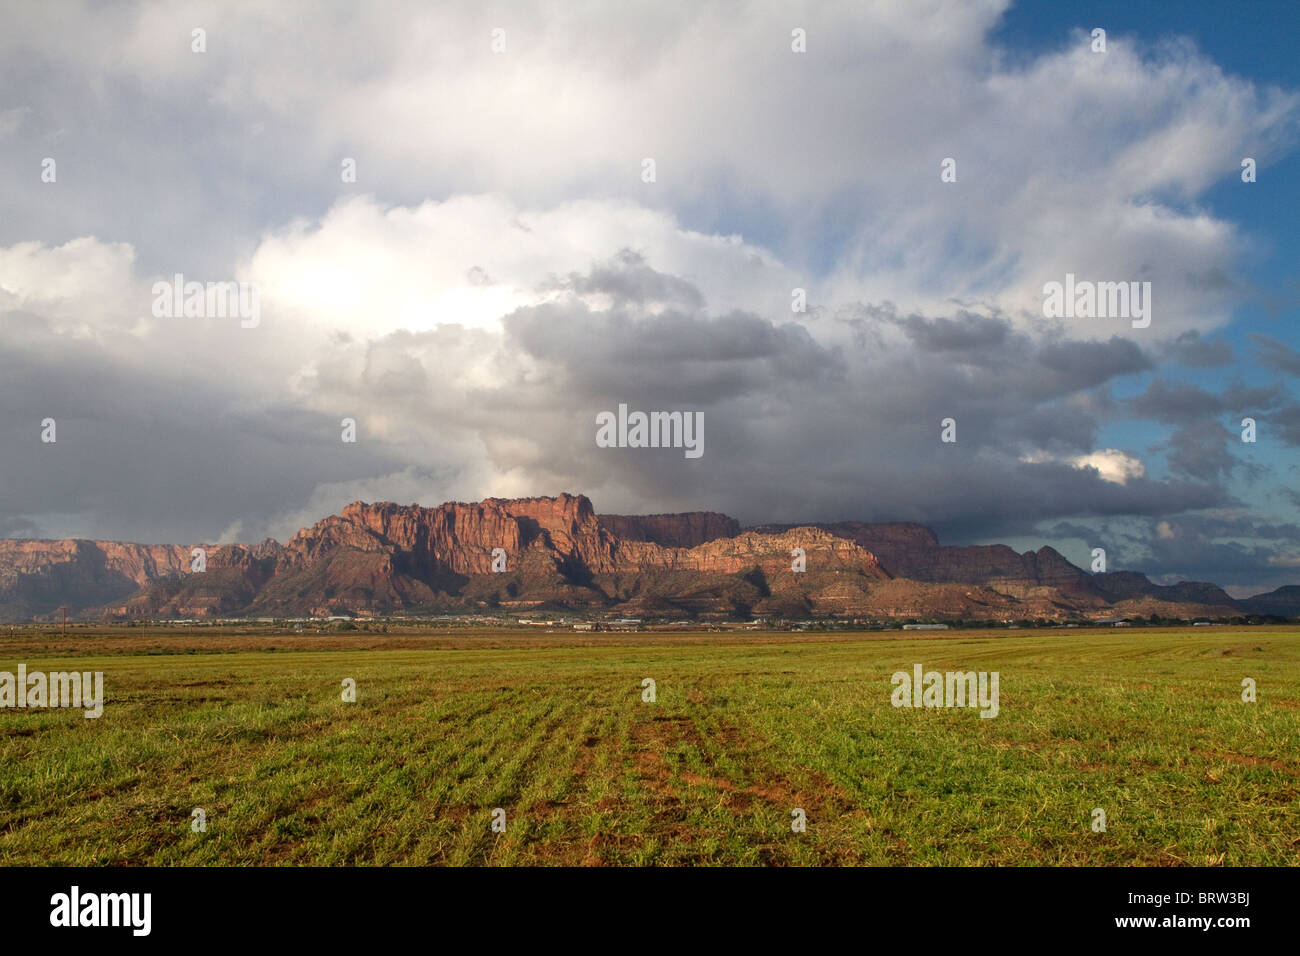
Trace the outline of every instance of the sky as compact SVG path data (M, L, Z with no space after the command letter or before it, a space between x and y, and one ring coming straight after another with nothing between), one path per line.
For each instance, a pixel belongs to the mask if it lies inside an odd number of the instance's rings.
M282 539L357 500L417 503L583 492L602 513L722 510L745 524L843 520L924 522L946 542L1052 546L1085 568L1103 547L1109 570L1141 570L1157 581L1214 580L1239 597L1300 581L1300 220L1300 69L1292 48L1300 13L1295 3L1082 3L920 0L862 3L515 2L505 3L10 3L0 39L0 536L194 543ZM598 443L597 416L618 410L700 413L704 453ZM1149 288L1149 316L1058 314L1047 292L1067 278ZM241 284L254 311L168 310L174 279Z

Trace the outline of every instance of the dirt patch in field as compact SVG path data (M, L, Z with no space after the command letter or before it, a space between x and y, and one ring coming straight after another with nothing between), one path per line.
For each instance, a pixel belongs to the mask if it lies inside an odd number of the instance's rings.
M672 785L673 773L663 754L682 743L687 743L704 753L704 743L691 718L656 715L648 721L639 722L632 727L631 742L635 750L634 761L643 783L650 792L676 796L676 790Z
M804 773L810 779L807 787L793 785L787 774L777 771L765 775L765 783L748 788L755 798L779 808L801 808L812 814L819 813L832 802L843 805L848 803L848 796L828 778L819 772L809 770Z
M682 743L689 743L699 752L706 767L713 771L715 765L711 751L691 718L658 716L633 728L632 741L637 750L634 760L643 781L652 792L677 796L683 787L702 787L719 791L719 805L742 811L751 810L756 804L767 805L787 813L797 807L811 813L820 812L831 802L848 803L847 795L828 778L817 772L806 769L807 784L796 785L787 772L765 765L749 773L755 783L743 785L717 772L709 773L687 770L674 774L663 754ZM752 748L736 727L724 727L721 732L709 735L731 754L742 756Z
M1193 748L1193 753L1217 760L1221 760L1237 765L1251 767L1268 767L1278 772L1291 776L1297 776L1297 767L1289 764L1280 758L1265 759L1251 755Z
M604 855L612 849L617 853L618 847L618 839L617 835L602 833L596 833L591 837L586 846L586 852L581 865L589 867L603 867L608 865Z
M595 761L596 748L600 740L594 736L587 736L580 742L573 768L575 785L580 784L588 776Z

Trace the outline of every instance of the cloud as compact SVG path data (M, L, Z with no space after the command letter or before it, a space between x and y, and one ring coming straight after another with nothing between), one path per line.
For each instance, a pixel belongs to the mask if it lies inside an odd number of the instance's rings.
M1009 333L1009 323L1000 319L973 314L965 314L953 319L941 317L929 320L919 315L912 315L900 321L909 339L921 349L933 352L958 352L997 347L1005 342Z
M1173 361L1190 367L1201 368L1211 368L1220 367L1230 364L1233 359L1233 350L1230 344L1224 341L1212 341L1204 339L1197 330L1188 330L1169 342L1164 349L1164 355Z
M1118 484L1126 484L1130 479L1145 477L1145 467L1139 459L1122 451L1114 449L1103 449L1092 453L1072 458L1069 463L1077 468L1095 468L1103 480Z
M1224 503L1223 471L1193 471L1202 487L1149 479L1133 456L1094 444L1108 381L1148 369L1151 360L1126 339L1074 342L1053 334L1043 341L979 313L899 318L893 307L856 303L853 310L880 345L867 349L816 321L710 306L731 300L732 279L759 261L775 275L785 268L772 254L732 242L718 245L652 213L641 253L622 243L617 206L532 212L485 196L407 209L384 208L368 198L346 200L320 220L271 233L237 272L264 288L263 323L252 331L210 320L122 319L81 344L87 374L75 371L71 354L52 360L80 386L59 399L70 418L58 450L106 478L97 495L116 502L100 521L162 526L157 503L172 500L171 522L191 490L218 482L219 461L241 461L240 478L182 514L190 538L241 533L253 538L292 531L291 523L340 508L348 496L420 493L426 501L582 489L607 510L718 508L748 521L833 519L923 520L957 535L997 534L1047 518L1176 510ZM706 452L703 460L594 445L595 414L622 404L642 410L700 410L706 415ZM506 298L412 328L425 303L448 294L419 264L430 261L467 296L484 294L468 277L477 262ZM42 487L28 435L18 428L10 437L27 463L10 469L16 511L40 515ZM247 365L235 381L184 347L197 334ZM590 248L566 249L562 240L580 226L590 236L604 223L613 253L574 269ZM475 245L474 223L526 223L529 242ZM113 284L143 302L150 277L138 275L128 250L116 255ZM170 481L166 494L138 495L144 441L156 442L155 468ZM693 263L701 249L718 263L704 289L658 262ZM44 375L39 362L27 367L26 418L40 421ZM50 357L56 329L42 325L29 345ZM81 428L77 416L107 416L113 437ZM143 369L170 369L142 390L125 382ZM358 444L338 442L343 416L358 420ZM940 442L940 420L958 419L958 443ZM338 274L327 296L308 276ZM1024 462L1025 447L1050 449L1050 457ZM285 448L299 463L290 479Z
M1185 202L1237 171L1243 141L1266 166L1295 143L1300 95L1230 77L1186 41L1150 49L1116 35L1100 58L1080 31L1030 63L1015 64L990 42L1006 2L828 3L800 10L810 52L790 52L790 13L764 5L677 7L648 2L577 8L555 0L496 10L397 2L311 17L239 4L203 9L209 52L192 54L188 44L195 14L183 8L142 7L131 17L85 2L58 19L34 10L15 10L0 49L10 78L29 92L27 125L35 142L55 142L67 173L56 190L15 192L17 222L42 224L36 237L0 228L0 242L34 238L61 242L71 221L93 235L134 243L148 272L205 270L246 251L268 224L321 215L343 196L370 193L398 207L504 191L521 207L550 209L583 198L675 214L688 229L727 238L743 223L790 265L804 284L818 301L888 301L938 316L952 298L998 304L1012 321L1041 313L1042 284L1071 271L1084 278L1152 280L1157 302L1152 335L1218 327L1239 290L1231 279L1241 238L1232 226ZM1107 339L1125 325L1078 322L1071 336ZM203 248L179 247L174 239L197 221L206 224ZM347 294L346 276L316 275L326 306L332 290ZM342 184L338 171L345 156L358 160L358 182ZM22 181L17 156L0 160L1 180ZM940 183L939 161L957 159L958 182ZM490 30L506 29L506 52L491 52ZM581 267L638 243L595 249ZM641 161L656 159L656 182L641 182ZM167 115L168 137L150 124ZM94 178L70 172L93 165Z
M1292 349L1283 343L1265 335L1257 333L1251 333L1250 337L1260 348L1260 360L1266 366L1293 376L1300 376L1300 351Z
M606 510L697 507L700 500L750 521L858 516L886 521L903 517L972 530L974 513L988 526L1065 512L1081 514L1222 502L1223 490L1150 481L1131 455L1091 445L1097 427L1086 403L1063 403L1110 378L1147 367L1147 361L1129 342L1071 343L1055 340L1047 350L991 321L971 323L977 340L1002 346L966 350L956 365L948 348L916 349L916 335L956 344L963 318L913 316L901 322L891 309L864 305L857 312L878 330L904 330L903 337L884 338L882 350L824 344L816 327L735 310L718 314L697 305L710 299L688 283L663 272L649 255L620 253L537 288L540 301L505 314L498 329L444 327L420 333L394 332L369 340L333 343L301 385L312 407L383 407L385 439L405 442L413 466L434 442L462 468L489 484L525 474L548 488L587 489ZM707 452L698 463L679 455L595 446L595 415L623 403L640 410L700 410L705 415ZM1064 468L1025 469L1017 448L1039 434L1076 460ZM410 387L386 390L366 369L377 349L390 365L409 368ZM939 442L939 421L955 411L960 425L956 447ZM1072 350L1082 358L1073 370L1063 360ZM864 483L877 492L865 503L860 496Z
M1094 469L1102 480L1115 484L1124 485L1131 479L1144 478L1147 470L1139 459L1125 452L1115 449L1102 449L1087 454L1061 459L1045 451L1036 451L1022 456L1020 460L1028 464L1044 464L1062 462L1074 468L1082 470Z
M1180 385L1158 378L1152 381L1145 392L1129 400L1128 405L1131 412L1135 415L1173 424L1197 422L1222 413L1224 406L1221 398L1195 386Z
M1068 390L1081 389L1101 384L1112 378L1148 370L1153 367L1151 361L1132 340L1113 336L1105 342L1055 341L1044 346L1037 357L1042 365L1056 374Z
M1166 444L1168 464L1172 472L1198 480L1219 481L1229 478L1238 463L1229 451L1230 443L1238 438L1216 421L1201 421L1180 425L1174 429Z
M1105 545L1111 570L1139 570L1161 585L1186 580L1211 581L1225 587L1232 596L1244 597L1295 582L1294 568L1300 555L1300 527L1292 523L1278 524L1261 515L1237 510L1211 509L1202 513L1177 515L1164 518L1126 517L1086 522L1061 522L1043 530L1055 536L1082 541L1089 546Z
M1267 421L1269 429L1274 431L1283 442L1291 447L1300 447L1300 403L1289 403L1268 414Z

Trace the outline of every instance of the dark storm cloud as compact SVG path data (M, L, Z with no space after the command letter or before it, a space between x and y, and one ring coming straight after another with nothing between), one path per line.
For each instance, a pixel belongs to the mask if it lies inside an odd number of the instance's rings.
M0 538L33 538L39 536L39 526L33 521L17 517L2 517L0 521Z
M1239 436L1229 431L1216 421L1206 420L1178 425L1168 439L1166 456L1170 469L1177 474L1204 481L1227 480L1238 463L1229 450L1231 441L1239 441Z
M642 292L646 302L623 298L618 307L600 311L575 298L519 310L505 321L506 330L542 367L528 382L494 398L491 415L525 414L536 406L562 409L554 419L529 419L535 444L547 449L548 470L585 476L592 490L616 497L600 505L611 510L651 497L667 508L664 492L735 514L741 521L862 519L923 521L962 538L1027 531L1043 519L1119 514L1153 515L1228 504L1233 499L1217 482L1131 478L1125 483L1103 480L1095 469L1020 460L1036 448L1067 456L1095 451L1098 411L1111 408L1106 382L1150 367L1150 361L1134 344L1117 338L1098 343L1058 340L1043 349L1002 322L965 314L937 319L898 317L891 307L864 305L843 317L872 338L876 328L902 329L905 340L842 351L821 346L805 328L742 313L716 317L647 311L659 286L638 258L601 267L638 273L634 283L605 275L601 284ZM689 462L676 450L597 449L594 445L594 414L624 403L641 410L699 409L705 413L705 455ZM501 469L521 466L525 452L506 448L494 462ZM940 442L941 420L956 418L958 439L954 445Z
M1010 330L1010 323L994 318L968 314L954 318L937 318L932 320L916 315L910 316L900 322L909 339L921 349L930 352L962 352L1000 346L1007 340Z
M1247 517L1184 515L1172 517L1156 524L1146 543L1148 551L1142 556L1143 566L1151 577L1170 581L1175 579L1206 580L1225 586L1251 585L1250 590L1267 590L1297 581L1296 561L1300 556L1300 538L1294 525L1277 525Z
M1264 516L1242 513L1183 514L1171 519L1171 525L1181 532L1186 532L1204 538L1241 538L1277 541L1293 545L1300 545L1300 525L1290 522L1278 523Z
M27 336L24 348L0 351L0 406L7 410L0 424L0 513L7 515L11 534L32 534L37 526L47 536L93 537L168 543L216 539L238 514L252 527L298 497L306 497L319 482L353 477L392 463L382 447L371 442L364 457L345 453L337 418L326 418L277 401L249 401L236 378L221 386L158 366L132 367L90 342L71 343L64 337ZM48 417L56 420L57 442L41 443L41 421Z
M1295 568L1279 567L1277 562L1287 553L1274 547L1242 544L1236 541L1218 541L1181 535L1168 541L1158 537L1152 538L1150 552L1142 558L1142 565L1149 577L1171 583L1174 579L1208 581L1223 586L1270 582L1259 589L1265 590L1295 582Z
M1097 526L1069 521L1060 521L1048 526L1044 526L1039 529L1044 533L1056 538L1077 538L1087 541L1095 539L1099 536Z
M948 539L974 541L995 539L998 534L1037 534L1040 523L1056 518L1083 518L1109 515L1156 516L1180 511L1225 506L1233 500L1221 485L1173 480L1132 479L1122 485L1098 479L1095 472L1054 464L1022 464L1014 468L997 469L981 468L964 474L992 506L983 514L968 506L959 514L946 515L934 522Z
M821 381L842 374L845 366L838 350L821 347L805 327L791 323L780 324L752 315L735 313L715 318L687 315L673 311L651 314L620 309L598 312L577 301L521 309L505 319L506 330L532 357L565 367L568 386L574 394L604 401L612 393L639 395L647 400L707 404L734 398L792 381Z
M1260 346L1259 352L1260 360L1265 366L1293 376L1300 376L1300 352L1292 349L1283 343L1265 335L1257 333L1251 333L1251 339Z
M1026 408L1017 419L1018 436L1027 448L1040 448L1056 454L1075 454L1093 450L1096 446L1098 430L1098 420L1095 413L1083 407L1058 401L1053 401Z
M1007 320L963 311L952 317L899 316L892 303L864 304L841 310L836 319L851 328L855 345L865 351L883 351L889 348L879 330L887 325L901 328L924 362L927 353L949 366L967 368L972 393L1015 392L1021 400L1036 404L1069 395L1078 395L1116 378L1152 369L1152 362L1133 341L1116 336L1102 342L1073 340L1059 337L1039 345L1027 334L1015 331ZM1098 402L1108 398L1098 395Z
M1084 341L1059 341L1044 346L1038 354L1038 363L1055 374L1060 390L1075 391L1102 384L1110 379L1151 369L1152 362L1131 339L1114 336L1105 342Z
M1236 426L1242 416L1256 418L1258 429L1267 426L1283 441L1293 445L1300 441L1300 407L1287 401L1287 393L1277 386L1250 387L1235 383L1217 395L1195 386L1176 384L1157 378L1150 383L1146 392L1127 401L1128 411L1136 417L1151 419L1176 426L1167 443L1170 466L1179 473L1208 480L1230 475L1236 462L1229 450L1241 437L1224 426Z
M1190 330L1183 333L1164 347L1163 352L1164 356L1174 362L1195 368L1209 368L1220 367L1230 364L1233 360L1234 354L1231 345L1224 341L1210 341L1203 338L1197 330Z
M1263 421L1267 423L1268 428L1276 433L1279 438L1290 447L1300 447L1300 404L1290 403L1268 414Z
M1136 416L1173 424L1195 423L1222 414L1224 410L1224 402L1221 397L1194 386L1172 384L1162 379L1155 379L1149 385L1146 392L1129 400L1128 408Z
M1231 588L1238 595L1254 594L1297 582L1297 561L1300 557L1300 528L1293 524L1278 524L1263 516L1227 511L1212 511L1207 513L1171 515L1164 517L1129 516L1085 522L1061 521L1042 528L1041 532L1055 538L1104 543L1111 570L1139 570L1160 585L1186 580L1207 581Z

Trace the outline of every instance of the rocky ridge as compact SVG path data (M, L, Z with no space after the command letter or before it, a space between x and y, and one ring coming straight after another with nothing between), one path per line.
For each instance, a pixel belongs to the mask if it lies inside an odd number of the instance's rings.
M297 533L284 545L268 540L256 545L150 545L84 540L0 540L0 620L19 621L52 617L66 607L70 617L93 619L272 617L542 609L616 613L639 617L826 617L1012 620L1027 618L1066 620L1134 615L1224 618L1251 613L1300 613L1300 587L1237 602L1216 585L1192 582L1160 587L1134 571L1090 575L1049 547L1018 553L1004 545L942 546L933 531L918 524L846 522L742 528L733 518L710 511L665 515L598 515L582 494L551 497L452 502L433 507L357 502ZM191 572L191 549L202 546L206 553L206 571ZM804 553L806 572L791 570L796 548Z

